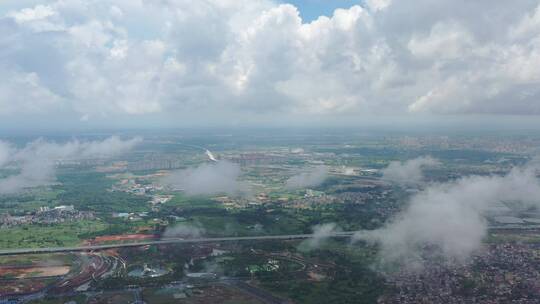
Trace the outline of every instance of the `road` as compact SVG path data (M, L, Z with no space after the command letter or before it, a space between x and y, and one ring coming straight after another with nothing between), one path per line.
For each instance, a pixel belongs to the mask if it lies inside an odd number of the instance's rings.
M138 247L151 245L200 243L222 242L237 241L264 240L281 240L304 239L314 238L314 234L298 234L294 235L280 235L258 236L236 237L197 238L188 239L174 238L170 238L153 241L114 244L71 247L56 247L34 248L18 249L0 250L0 256L5 255L39 254L50 253L69 252L94 251L130 247ZM340 237L347 238L352 236L355 232L349 231L351 232L337 232L329 235L326 237Z
M289 302L275 296L271 293L267 291L248 284L240 280L229 279L224 281L225 284L232 286L238 289L255 297L261 301L266 304L280 304L289 303Z

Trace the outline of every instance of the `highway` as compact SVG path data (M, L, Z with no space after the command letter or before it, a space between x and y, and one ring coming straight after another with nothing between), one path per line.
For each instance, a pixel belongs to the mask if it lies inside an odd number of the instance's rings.
M34 248L0 250L0 256L6 255L38 254L68 252L95 251L119 248L138 247L150 245L179 244L223 242L238 241L263 240L281 240L304 239L314 238L315 234L298 234L294 235L280 235L258 236L234 237L199 238L184 239L178 238L169 238L152 241L99 245L72 247L56 247ZM351 231L347 232L338 232L327 235L324 237L338 237L347 238L352 236L356 232Z

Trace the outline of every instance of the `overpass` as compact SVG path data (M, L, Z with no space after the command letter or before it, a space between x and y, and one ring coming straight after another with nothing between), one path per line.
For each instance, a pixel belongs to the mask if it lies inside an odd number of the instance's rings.
M31 248L0 250L0 256L5 255L41 254L51 253L72 252L97 251L110 249L136 247L152 245L181 244L201 243L224 242L260 240L283 240L308 239L316 236L313 234L296 234L292 235L277 235L255 236L233 237L211 237L186 239L178 238L168 238L152 241L137 242L86 246L64 247L53 247ZM336 232L328 235L324 235L324 237L330 237L347 238L352 237L355 232L349 231L347 232Z

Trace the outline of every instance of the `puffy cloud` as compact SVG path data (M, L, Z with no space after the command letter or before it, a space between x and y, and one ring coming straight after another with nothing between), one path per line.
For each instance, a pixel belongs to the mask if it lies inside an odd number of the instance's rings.
M168 176L162 179L161 182L170 187L183 190L187 195L207 195L225 193L233 195L244 194L249 193L250 189L247 183L240 181L241 169L238 164L226 161L212 162L214 163L203 164L195 168L174 171Z
M10 114L19 112L23 112L27 114L42 113L47 113L51 107L56 107L62 102L62 98L49 90L43 83L36 73L27 73L5 70L0 73L0 114Z
M76 1L55 1L5 13L0 19L0 96L1 114L40 112L75 114L85 118L160 113L237 114L278 112L294 115L316 114L346 115L364 113L406 114L419 112L448 113L540 114L538 103L540 58L540 6L536 0L526 0L514 3L483 0L470 2L416 0L412 1L368 0L365 5L336 10L331 17L322 16L308 24L302 20L296 7L267 0L205 1L180 0L155 2L115 0L99 2Z
M423 181L424 177L421 169L428 167L432 167L437 165L440 163L438 161L430 157L420 157L402 162L396 161L390 162L388 166L382 170L383 179L402 184L417 184Z
M433 254L451 261L459 260L463 261L480 248L482 239L486 236L487 224L485 217L491 208L503 202L510 207L540 207L540 184L536 175L538 171L538 166L531 164L526 167L515 167L505 176L474 176L466 177L451 182L431 185L411 198L408 207L380 230L358 232L354 239L371 241L379 244L381 249L381 263L385 263L407 265L412 267L421 266L426 254Z
M28 144L22 149L16 152L12 158L16 161L25 161L29 159L34 159L39 158L53 161L65 159L105 158L113 157L125 153L143 140L138 137L126 140L122 140L117 136L113 136L101 141L83 141L75 140L62 144L47 141L43 139L39 139Z
M289 178L286 182L286 188L291 189L300 189L310 187L315 187L323 183L326 179L328 175L328 170L326 166L318 166L310 169L308 171L300 173Z
M19 169L18 173L10 175L4 178L0 179L0 194L18 192L25 188L49 185L56 181L55 170L56 162L63 160L72 160L92 158L110 158L124 153L128 151L141 141L141 138L134 138L127 140L123 140L115 136L113 136L102 141L81 141L75 140L61 144L40 139L34 141L29 143L22 149L16 149L4 142L0 142L0 169L10 161Z
M205 234L206 230L196 223L194 224L188 224L182 223L169 228L168 226L162 236L164 238L198 238Z
M135 137L127 140L123 140L117 136L112 136L104 140L100 141L81 142L75 141L76 144L81 152L77 152L77 157L90 158L108 158L117 156L125 153L132 149L138 144L142 142L142 137Z
M436 23L431 29L428 35L421 37L415 35L409 41L407 46L410 52L415 56L421 58L426 58L435 59L440 58L447 59L456 59L467 53L474 43L473 38L467 30L457 23Z
M22 162L19 169L19 173L12 175L10 175L0 180L0 194L7 194L16 193L26 188L29 188L49 185L55 182L54 167L54 162L47 159L29 159Z
M372 10L375 11L383 10L389 6L392 2L392 0L367 0L366 2L368 7Z
M8 16L14 18L17 23L22 23L40 20L44 19L55 14L55 12L50 6L42 5L37 5L33 8L25 8L17 12L12 12L8 14Z
M316 249L320 247L324 241L333 236L338 232L341 232L341 228L336 225L338 224L332 223L322 224L316 225L312 228L313 232L313 237L301 243L300 247L304 249L311 250Z

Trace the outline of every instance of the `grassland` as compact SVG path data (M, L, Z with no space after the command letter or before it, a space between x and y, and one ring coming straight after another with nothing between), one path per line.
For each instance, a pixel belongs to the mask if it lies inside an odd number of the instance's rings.
M99 220L91 221L86 220L82 221L56 224L52 225L24 225L0 230L0 248L4 249L15 248L29 248L46 247L69 246L77 245L81 242L80 235L96 232L106 229L107 224Z

